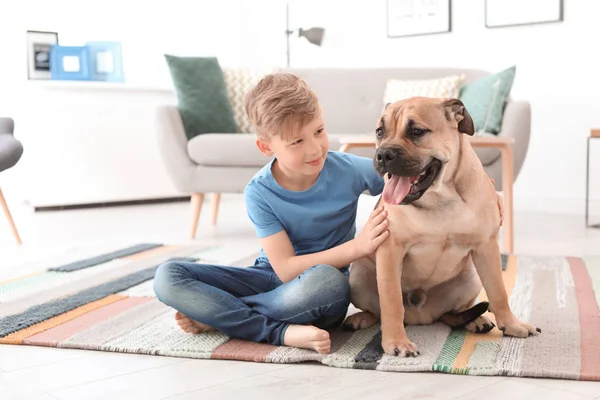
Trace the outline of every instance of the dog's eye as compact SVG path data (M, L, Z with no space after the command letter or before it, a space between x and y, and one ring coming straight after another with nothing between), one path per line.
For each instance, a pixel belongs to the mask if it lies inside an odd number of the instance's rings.
M416 137L420 137L424 135L429 131L425 129L417 128L416 127L411 129L411 135Z
M384 132L382 128L380 127L376 129L375 133L377 138L380 139L384 136Z

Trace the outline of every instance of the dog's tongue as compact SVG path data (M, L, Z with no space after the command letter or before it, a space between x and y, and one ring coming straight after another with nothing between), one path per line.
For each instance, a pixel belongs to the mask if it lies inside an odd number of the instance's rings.
M407 195L410 190L410 183L413 178L409 177L404 177L393 175L385 184L382 195L384 202L395 205L399 205Z

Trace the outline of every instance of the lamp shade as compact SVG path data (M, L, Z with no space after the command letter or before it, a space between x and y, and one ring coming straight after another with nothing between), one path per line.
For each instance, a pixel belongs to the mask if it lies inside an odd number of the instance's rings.
M319 46L321 46L323 40L325 28L315 27L305 30L301 28L299 30L299 37L304 37L312 44Z

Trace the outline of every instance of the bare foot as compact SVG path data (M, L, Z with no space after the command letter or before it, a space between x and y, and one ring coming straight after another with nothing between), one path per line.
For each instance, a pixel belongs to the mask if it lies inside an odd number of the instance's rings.
M178 324L183 331L188 333L197 334L207 332L215 331L216 329L204 324L197 321L191 319L185 315L180 312L176 312L175 317Z
M290 325L287 329L284 336L284 345L314 350L320 353L329 353L331 347L331 343L329 333L326 331L310 325Z

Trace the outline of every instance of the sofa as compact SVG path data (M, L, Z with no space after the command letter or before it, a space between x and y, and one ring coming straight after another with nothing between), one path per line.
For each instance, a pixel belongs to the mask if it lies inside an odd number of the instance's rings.
M180 114L176 105L164 105L155 110L158 126L158 147L167 173L177 190L191 196L192 214L190 237L194 238L202 204L207 193L213 194L213 210L212 223L216 224L220 193L242 193L246 185L256 172L270 160L255 148L255 135L251 133L204 133L188 140ZM487 76L491 73L483 70L456 68L314 68L289 68L279 70L293 73L305 79L318 96L323 110L324 118L330 139L330 149L337 150L340 146L340 138L345 136L371 134L383 106L382 98L388 79L429 79L464 73L466 84ZM502 117L502 127L497 136L514 138L514 178L516 179L523 165L529 143L531 119L530 104L526 101L516 101L509 96ZM501 191L502 176L500 150L479 147L476 151L487 173L494 179L497 190ZM356 154L372 157L375 149L364 148L351 151Z

